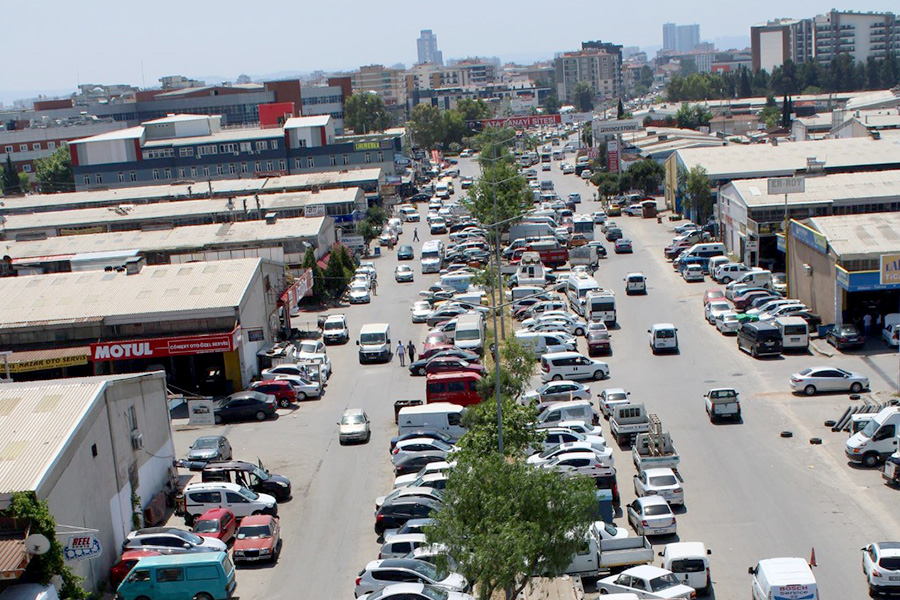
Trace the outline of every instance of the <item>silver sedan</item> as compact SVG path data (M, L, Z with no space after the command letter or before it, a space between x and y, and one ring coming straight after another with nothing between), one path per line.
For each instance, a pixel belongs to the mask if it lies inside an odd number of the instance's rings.
M811 396L818 392L837 391L845 391L853 393L858 393L869 388L869 379L864 375L833 367L811 367L791 376L790 384L793 392L801 392Z

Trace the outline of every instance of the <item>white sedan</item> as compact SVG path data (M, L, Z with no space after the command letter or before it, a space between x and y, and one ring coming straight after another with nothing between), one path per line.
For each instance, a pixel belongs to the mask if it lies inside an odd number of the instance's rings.
M407 265L398 265L395 270L395 278L396 282L414 282L414 271Z
M677 529L676 518L670 506L666 500L657 496L639 497L627 506L627 517L630 524L639 535L662 535L675 534Z
M570 442L557 445L527 458L525 463L537 466L545 466L551 463L557 458L564 455L572 453L585 453L590 452L594 454L604 467L610 468L614 466L614 459L611 448L605 448L602 450L598 450L588 441Z
M601 413L608 420L612 415L612 410L617 406L630 403L629 398L630 393L621 388L606 388L599 395L598 405Z
M289 382L296 393L297 400L302 401L308 398L317 398L321 396L322 389L321 382L310 381L297 375L281 374L274 377L275 380L283 380Z
M601 579L597 581L597 587L602 597L613 597L607 594L633 594L638 598L669 599L688 599L696 597L696 593L694 589L681 583L678 577L670 571L650 565L644 565L627 569L618 574Z
M731 305L725 301L714 300L708 303L705 308L706 320L711 324L715 324L717 315L732 311L731 310Z
M738 318L737 314L732 309L723 313L716 315L715 320L715 325L718 331L724 335L731 334L736 334L741 327L741 323Z
M684 505L684 490L674 471L669 468L652 468L640 472L633 477L635 494L639 497L659 496L664 499L671 505Z
M591 392L589 386L577 382L566 380L552 381L545 384L536 389L527 391L520 397L520 403L528 406L537 404L543 402L576 400L589 400Z
M543 441L543 449L545 450L557 447L562 444L574 442L583 442L589 444L594 450L602 452L606 451L606 444L603 436L592 435L588 435L570 430L562 427L553 427L539 430L539 433L544 436Z
M351 285L349 292L349 301L351 304L362 303L369 303L371 299L369 290L367 286L361 283Z
M452 453L454 447L437 439L421 437L423 438L413 438L402 440L397 443L392 451L392 463L395 465L401 462L408 456L421 452L435 451L447 454Z
M614 469L603 459L597 456L596 452L578 451L580 452L569 452L561 454L549 462L540 466L544 468L556 470L567 473L585 475L590 477L607 476L614 473Z
M426 301L416 301L410 309L412 313L411 318L413 323L425 323L432 312L432 306Z
M869 380L866 376L834 367L827 367L823 366L808 368L798 373L792 374L790 384L793 392L802 392L810 396L822 391L847 391L851 393L858 393L869 388Z
M570 313L564 313L560 311L553 311L544 313L537 317L524 320L522 324L524 327L536 331L540 330L536 328L546 323L565 323L565 327L563 330L571 335L580 336L584 336L588 326L586 321L575 316Z

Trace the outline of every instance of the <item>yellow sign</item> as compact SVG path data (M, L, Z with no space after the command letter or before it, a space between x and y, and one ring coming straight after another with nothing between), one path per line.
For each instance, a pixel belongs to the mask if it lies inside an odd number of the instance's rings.
M354 144L354 149L358 151L361 150L376 150L380 149L380 143L376 141L377 142L359 142Z
M880 285L900 284L900 253L894 253L892 254L885 254L881 255L880 270Z
M10 373L20 373L83 365L88 364L89 355L86 353L82 355L57 357L44 359L28 360L20 362L16 362L10 361L9 366Z
M67 236L82 235L102 233L106 233L106 228L102 226L87 226L89 227L75 228L59 228L59 236Z

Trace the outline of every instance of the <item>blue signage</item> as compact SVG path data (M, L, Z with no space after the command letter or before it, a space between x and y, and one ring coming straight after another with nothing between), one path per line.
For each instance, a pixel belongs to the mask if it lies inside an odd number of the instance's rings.
M840 268L836 269L836 277L838 285L849 292L872 291L895 290L900 289L900 283L890 284L881 284L879 271L848 272Z
M791 235L793 239L823 254L827 254L827 241L824 235L802 224L795 221L791 221Z

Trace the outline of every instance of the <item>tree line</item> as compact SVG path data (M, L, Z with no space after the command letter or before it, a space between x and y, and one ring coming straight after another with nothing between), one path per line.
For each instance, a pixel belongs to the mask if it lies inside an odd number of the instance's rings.
M666 96L669 101L698 101L702 100L842 92L887 89L900 84L900 61L895 53L890 53L882 61L870 56L867 61L858 63L848 54L841 54L826 65L814 61L797 64L789 60L782 65L774 68L771 74L763 70L753 72L744 66L733 72L715 73L694 73L674 76L667 85Z

